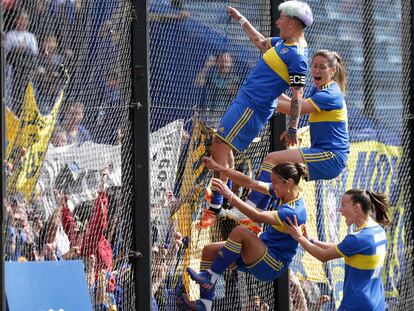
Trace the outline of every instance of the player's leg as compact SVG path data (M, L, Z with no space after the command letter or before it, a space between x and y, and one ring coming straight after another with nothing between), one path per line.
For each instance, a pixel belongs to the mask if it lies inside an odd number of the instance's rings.
M266 252L266 245L253 233L244 226L238 226L233 229L226 242L208 244L203 250L202 261L209 261L215 258L211 268L206 271L195 272L193 269L189 268L187 270L191 278L200 285L200 300L196 301L190 301L185 295L183 297L184 302L190 310L211 310L212 302L214 298L214 287L218 278L225 270L228 267L242 257L244 263L250 264L260 260Z
M212 288L220 275L234 262L241 257L244 263L248 265L258 261L264 254L266 250L266 246L263 241L258 238L257 235L249 230L244 226L236 226L231 232L226 242L224 243L213 243L204 248L202 259L204 261L208 261L214 258L213 264L209 270L196 273L190 268L187 269L192 279L196 281L203 288Z
M257 180L268 183L272 182L271 181L271 174L273 167L279 163L286 162L301 163L305 163L305 162L299 149L294 149L292 150L285 150L273 152L268 154L263 160L261 168L257 177ZM249 196L247 203L252 206L263 210L267 209L270 203L270 197L256 191L252 191Z
M213 139L211 149L211 155L214 160L221 165L227 168L233 168L234 157L232 147L216 136ZM218 192L214 191L209 205L211 210L217 214L218 214L221 207L223 203L223 198ZM214 176L219 178L225 182L227 182L228 178L225 174L219 174L216 176Z
M234 162L233 149L239 152L243 151L258 134L266 121L263 117L257 114L249 107L237 102L233 102L222 118L218 129L211 146L211 154L213 159L222 166L228 167L232 167ZM220 215L223 198L218 192L213 191L209 204L209 212L205 211L201 223L201 227L209 227L215 220L214 215ZM227 178L224 174L218 177L227 182Z

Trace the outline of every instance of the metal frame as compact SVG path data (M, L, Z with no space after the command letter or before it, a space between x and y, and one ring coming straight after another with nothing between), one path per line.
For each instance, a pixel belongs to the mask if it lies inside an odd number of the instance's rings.
M133 181L133 202L131 207L133 208L133 250L132 259L135 279L135 296L136 300L135 305L135 310L151 310L152 289L151 278L151 237L150 214L150 176L149 147L150 143L149 136L150 131L149 126L149 107L150 103L149 92L149 65L148 61L149 57L148 52L149 40L147 20L148 10L147 1L132 0L132 10L133 18L131 26L131 60L132 90L130 115L132 123L133 151L132 169Z
M412 191L414 188L414 90L413 86L414 80L414 52L413 48L414 44L414 0L410 0L410 8L408 12L411 12L410 17L410 35L409 42L410 48L409 63L410 69L408 87L410 91L410 97L407 103L409 108L408 110L409 114L408 118L409 142L408 148L409 164L410 178L411 192L411 220L412 232L411 239L414 235L414 195Z
M274 281L274 287L275 293L274 302L275 310L290 310L289 301L290 294L289 285L289 271L286 271L281 277ZM285 145L281 142L279 137L286 129L286 115L278 113L272 117L270 126L271 128L271 140L270 151L277 151L286 149ZM279 4L283 2L282 0L275 1L271 1L271 36L278 36L279 30L276 25L276 22L280 15L278 8Z
M374 76L375 58L375 34L374 7L374 1L370 0L364 0L363 21L363 55L364 59L363 66L363 92L364 106L363 110L365 115L374 119L372 120L376 122L375 101L375 93L376 89L375 85Z
M6 76L5 75L5 54L4 50L5 42L4 23L3 18L3 6L1 1L0 3L0 85L1 107L0 113L1 129L0 128L1 135L0 139L1 143L1 150L0 189L0 221L2 233L0 236L0 256L1 260L0 267L0 291L1 295L0 306L0 310L6 310L5 290L4 257L4 234L5 230L4 223L4 211L5 207L4 204L5 194L6 196L5 187L5 167L4 163L5 157L5 144L6 140L5 117L5 110L4 108L6 104L5 83Z

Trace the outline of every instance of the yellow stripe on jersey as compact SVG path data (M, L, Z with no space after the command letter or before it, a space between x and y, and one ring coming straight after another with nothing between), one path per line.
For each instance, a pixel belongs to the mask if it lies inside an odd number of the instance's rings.
M345 261L346 264L354 268L360 269L363 270L373 270L382 265L383 261L383 257L385 256L385 252L384 254L365 255L359 254L349 257L344 257Z
M345 109L334 109L336 110L326 111L321 111L310 113L309 121L310 123L315 122L343 122L347 120L347 114Z
M272 225L273 228L279 232L284 233L286 233L287 235L288 231L285 225Z
M263 162L262 164L261 171L273 172L272 171L272 170L275 165L273 163L267 162Z
M266 256L268 253L268 251L267 246L265 252L263 255L259 260L251 265L248 265L247 268L252 268L262 261Z
M379 254L367 255L357 254L350 257L345 256L339 249L337 245L336 244L335 248L340 255L345 258L344 259L346 264L354 268L356 268L362 270L373 270L382 265L384 261L385 253L386 252L382 252Z
M268 66L275 72L288 84L290 84L288 69L287 65L285 64L279 56L274 48L273 48L271 49L270 49L263 55L263 59Z
M275 212L275 216L278 221L281 224L279 225L272 225L273 228L278 231L283 233L287 233L288 232L285 225L284 225L277 212Z
M283 266L284 266L283 262L277 261L271 257L267 252L266 255L263 259L268 265L276 271L280 271Z
M305 100L307 100L314 106L317 111L318 112L322 111L321 110L313 100L312 98L308 98Z
M263 261L269 265L270 267L276 271L280 271L281 268L283 268L284 264L283 262L276 260L269 255L267 247L266 250L264 254L258 261L251 265L250 265L246 267L250 269L252 268L258 264Z
M267 40L268 48L271 49L272 47L272 38L271 37L267 38Z
M253 114L253 110L249 108L246 108L246 109L242 116L241 117L233 127L230 131L226 137L227 140L232 141L237 135L241 129L248 121Z
M335 245L335 248L341 257L346 257L340 250L338 247L338 245Z
M302 153L302 155L306 163L309 162L318 162L332 159L335 155L331 152L321 152L323 153L308 154Z

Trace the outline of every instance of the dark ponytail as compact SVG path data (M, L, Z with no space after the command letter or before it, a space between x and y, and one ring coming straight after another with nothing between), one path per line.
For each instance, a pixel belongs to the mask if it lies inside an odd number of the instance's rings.
M389 225L391 222L387 213L390 205L387 195L367 190L352 189L345 192L345 194L350 195L353 203L358 203L361 205L363 212L367 215L373 212L375 219L375 221L384 226Z
M306 178L307 176L307 169L306 165L302 163L282 162L273 167L272 171L279 176L287 181L290 177L294 182L297 186L302 178Z

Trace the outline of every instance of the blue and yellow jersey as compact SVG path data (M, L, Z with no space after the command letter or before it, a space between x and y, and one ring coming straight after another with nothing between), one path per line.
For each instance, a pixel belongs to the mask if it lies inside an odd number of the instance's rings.
M266 114L273 113L275 106L274 100L278 97L291 85L305 85L305 77L308 71L308 49L306 46L294 44L286 44L283 40L278 37L270 38L270 44L271 48L263 54L263 57L259 59L255 66L248 76L237 94L236 101L243 103L254 110L256 112Z
M348 129L347 110L344 97L337 83L333 81L324 86L321 90L317 90L314 86L308 99L314 106L316 108L317 112L310 113L309 121L311 141L311 148L319 148L334 151L349 153L349 140Z
M357 232L347 235L343 241L335 247L338 252L345 260L344 296L339 310L364 310L368 311L373 310L377 311L385 309L384 291L381 275L387 248L386 234L383 228L377 224L360 228Z
M297 251L298 242L289 235L286 230L285 225L273 225L260 235L260 239L267 245L268 249L274 250L287 266L291 262ZM304 201L301 197L289 202L283 202L276 195L270 183L269 185L269 194L275 199L273 205L275 216L281 223L286 222L288 216L293 222L293 217L295 214L299 225L306 223L306 211Z

